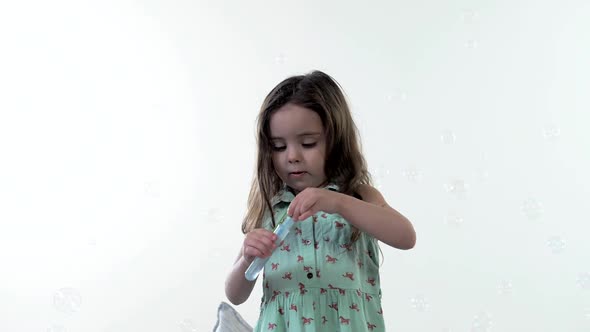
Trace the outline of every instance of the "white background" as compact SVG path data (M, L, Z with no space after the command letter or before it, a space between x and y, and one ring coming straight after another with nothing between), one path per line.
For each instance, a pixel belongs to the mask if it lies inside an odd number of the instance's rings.
M590 5L585 1L318 1L57 1L1 1L0 8L0 331L95 332L212 331L218 306L225 299L223 283L243 240L240 230L255 159L254 121L265 94L284 78L319 68L343 85L362 135L364 153L387 201L414 222L418 237L416 248L403 252L381 244L385 257L382 269L383 302L388 331L590 331L590 245L588 241L590 193L590 94ZM254 326L261 294L259 283L248 302L235 308Z

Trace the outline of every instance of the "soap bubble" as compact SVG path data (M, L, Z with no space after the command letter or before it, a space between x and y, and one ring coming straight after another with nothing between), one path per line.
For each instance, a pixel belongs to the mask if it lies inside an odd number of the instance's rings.
M511 293L512 291L513 286L511 281L507 280L503 280L499 283L498 288L498 293L502 295L505 295Z
M468 185L464 180L460 179L456 179L454 180L453 180L449 183L445 184L445 189L450 193L458 198L465 198L467 195L468 189Z
M402 174L408 181L416 183L420 181L422 177L422 173L419 169L414 166L411 166L402 171Z
M441 132L441 141L445 144L450 144L448 145L455 143L456 139L456 136L454 132L449 130L448 130Z
M185 319L179 323L179 325L181 332L197 332L198 330L195 323L191 320L189 319Z
M223 221L224 220L224 216L222 212L218 209L213 207L214 208L208 208L202 209L200 215L204 218L206 222L213 223L219 223Z
M544 135L545 139L550 141L555 140L559 138L561 134L561 130L558 126L554 125L546 125L544 128L543 133L543 137Z
M275 63L281 65L285 63L287 58L285 54L283 53L281 53L276 56L275 57Z
M67 331L65 327L61 325L52 325L45 331L50 332L65 332Z
M81 296L77 290L73 288L68 287L57 290L54 294L53 299L54 306L57 310L64 313L69 314L75 313L80 311L81 304L82 300Z
M483 312L474 316L471 327L471 332L486 332L490 330L492 325L492 318L490 314L485 312Z
M429 307L429 304L427 300L422 295L418 295L412 298L411 299L411 304L414 309L418 311L423 312L427 311Z
M469 24L472 23L478 19L479 15L475 10L464 10L462 14L462 21Z
M558 254L564 251L566 244L564 240L561 237L557 236L551 236L547 241L547 245L551 251L555 254Z
M579 287L585 289L589 289L590 287L590 272L586 272L578 275L577 283Z
M478 47L478 41L474 39L469 39L465 44L466 47L470 49L474 49Z
M541 203L535 199L530 198L524 201L521 206L521 210L524 215L529 219L531 220L535 220L539 219L542 215L544 211L543 207Z
M464 224L464 218L458 214L454 212L450 212L445 218L447 225L455 227L458 227Z

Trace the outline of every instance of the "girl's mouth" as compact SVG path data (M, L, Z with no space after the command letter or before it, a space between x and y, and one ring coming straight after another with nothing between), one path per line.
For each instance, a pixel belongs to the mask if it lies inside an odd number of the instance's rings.
M303 172L293 172L289 173L291 176L298 177L302 176L307 173L305 172L301 171Z

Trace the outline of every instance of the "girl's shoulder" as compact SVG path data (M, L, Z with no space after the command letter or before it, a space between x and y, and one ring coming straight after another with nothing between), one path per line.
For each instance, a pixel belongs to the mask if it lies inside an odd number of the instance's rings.
M361 197L356 197L366 202L374 204L380 206L385 207L389 206L384 197L379 190L372 186L367 184L362 184L357 187L355 194L357 194Z

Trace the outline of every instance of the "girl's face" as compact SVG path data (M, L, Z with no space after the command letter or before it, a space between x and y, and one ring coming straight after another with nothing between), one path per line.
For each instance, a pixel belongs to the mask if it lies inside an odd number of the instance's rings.
M309 109L291 104L286 104L275 112L270 119L270 130L272 157L273 166L280 179L294 190L296 194L308 187L318 187L326 183L324 168L326 153L326 144L324 130L321 119L317 113Z

